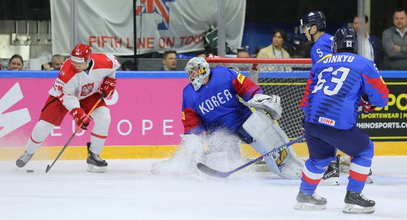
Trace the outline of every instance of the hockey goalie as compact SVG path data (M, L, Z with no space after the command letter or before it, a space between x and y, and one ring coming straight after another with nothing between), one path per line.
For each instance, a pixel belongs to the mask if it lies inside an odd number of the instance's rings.
M196 166L197 162L213 163L214 166L221 163L219 169L226 169L236 165L242 158L239 154L239 144L243 142L251 145L258 153L263 154L289 142L288 137L275 121L281 118L282 110L279 96L263 94L263 90L250 79L231 69L221 66L210 69L205 59L195 57L188 62L185 68L190 83L183 90L182 120L184 127L184 132L181 145L172 158L153 167L153 172L160 172L164 170L176 172L197 172ZM298 179L301 175L304 162L297 157L293 148L290 146L276 150L273 155L264 159L269 169L280 177L291 179Z

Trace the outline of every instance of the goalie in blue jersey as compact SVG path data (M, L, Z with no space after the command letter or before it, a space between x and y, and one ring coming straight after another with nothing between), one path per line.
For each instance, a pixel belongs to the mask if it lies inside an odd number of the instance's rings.
M280 119L282 112L279 95L265 95L260 87L249 78L240 73L226 67L220 66L210 69L206 59L195 57L190 59L185 68L191 83L186 86L183 91L182 120L184 127L184 134L181 148L190 152L203 152L204 157L217 153L230 144L230 140L239 140L231 144L236 146L235 151L239 152L238 145L240 140L251 145L258 153L263 154L277 147L289 142L288 137L274 121ZM304 162L297 158L293 149L289 146L284 153L280 152L274 157L267 157L265 161L270 170L281 177L293 179L298 179L301 175L302 166ZM220 132L227 136L227 140L223 141L217 140L207 143L211 136L215 136ZM197 153L190 153L191 157L196 157ZM219 157L220 161L228 158ZM219 145L213 148L209 145ZM253 112L250 107L257 109Z
M357 36L354 30L349 28L342 28L335 33L333 42L334 54L326 57L314 65L311 71L301 105L305 115L304 128L310 157L305 163L301 181L300 191L297 196L296 209L326 209L327 199L317 195L315 191L330 161L334 160L337 148L351 157L350 168L346 196L345 194L343 213L373 213L375 204L373 200L368 199L361 194L369 173L374 153L374 146L368 135L356 126L357 119L360 113L370 113L376 106L384 108L387 104L389 91L373 62L356 54L357 48Z

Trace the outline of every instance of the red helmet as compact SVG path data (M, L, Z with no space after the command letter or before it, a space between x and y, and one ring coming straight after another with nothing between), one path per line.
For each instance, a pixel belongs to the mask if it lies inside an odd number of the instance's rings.
M71 55L70 57L72 61L77 62L84 62L89 63L91 58L91 49L88 45L84 44L77 44L73 50L72 49Z

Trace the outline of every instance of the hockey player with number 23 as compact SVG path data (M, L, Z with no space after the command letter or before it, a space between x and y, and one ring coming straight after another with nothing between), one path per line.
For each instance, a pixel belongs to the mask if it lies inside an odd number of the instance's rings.
M40 119L36 124L26 145L26 151L17 159L16 164L20 168L25 166L32 157L37 149L53 130L55 126L59 126L67 113L69 112L78 126L85 130L93 118L94 124L91 134L91 141L87 143L88 153L87 163L89 172L106 172L107 162L99 157L105 142L110 124L110 111L104 100L99 100L102 98L107 98L111 96L115 89L116 83L115 74L120 65L115 56L99 53L92 53L90 46L83 44L77 44L71 53L70 57L64 63L53 86L49 91L49 96L40 114ZM95 109L91 113L89 118L88 114L91 109ZM92 108L98 103L98 105Z
M187 139L204 139L205 134L208 135L219 130L224 130L238 137L246 143L251 145L258 153L263 154L270 151L274 148L289 142L288 138L282 130L274 121L280 119L282 112L280 101L280 97L276 95L265 95L260 87L244 75L226 67L218 66L211 69L205 59L196 57L189 60L185 68L185 70L191 83L186 86L183 91L182 121L184 126L184 130L183 143L188 142ZM296 160L295 153L291 151L289 146L285 151L290 157L282 158L277 155L275 157L266 157L265 161L272 172L284 178L290 178L294 179L299 178L303 164L300 160ZM253 107L258 110L252 112L248 106ZM239 97L248 104L243 104L239 99ZM263 112L267 112L270 116Z
M304 129L310 157L305 163L301 181L300 190L297 196L295 208L301 210L308 209L321 210L326 208L327 200L314 193L329 163L335 159L337 148L351 157L351 161L346 195L344 199L345 205L343 209L344 213L374 213L375 202L367 198L361 194L368 176L374 154L374 144L362 130L355 125L360 112L368 113L376 107L385 107L388 102L388 95L389 91L373 62L356 54L357 48L357 36L354 30L349 28L341 28L335 33L333 42L334 54L326 57L314 65L311 71L301 105L305 115Z

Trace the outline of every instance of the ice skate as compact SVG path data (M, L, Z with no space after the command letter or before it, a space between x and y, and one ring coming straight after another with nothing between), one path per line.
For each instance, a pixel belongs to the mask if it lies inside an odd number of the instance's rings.
M323 176L321 183L321 185L332 185L332 186L336 185L340 185L339 178L340 175L339 168L340 155L338 155L335 161L330 162L326 171Z
M348 191L344 199L345 203L343 210L344 213L357 214L370 214L374 212L375 201L371 200L368 199L361 194L359 193L354 192L350 192Z
M90 148L91 144L89 141L87 144L88 153L88 157L87 159L88 169L86 169L90 172L102 173L106 172L106 168L108 164L105 160L101 159L98 155L90 151Z
M315 193L313 194L307 194L300 191L296 197L297 203L294 208L298 210L322 210L326 209L327 200L325 198L321 197Z
M370 169L368 176L366 180L366 184L373 184L374 182L372 178L372 170Z
M31 159L33 157L34 153L31 154L26 151L17 159L16 163L17 167L21 168L25 166Z

